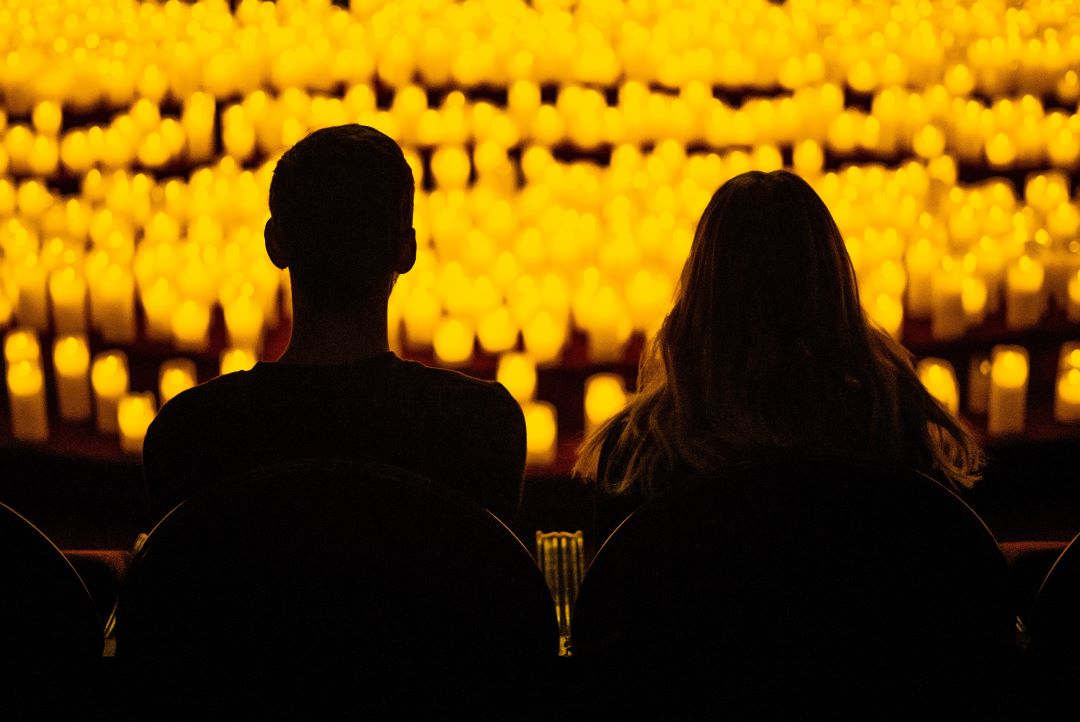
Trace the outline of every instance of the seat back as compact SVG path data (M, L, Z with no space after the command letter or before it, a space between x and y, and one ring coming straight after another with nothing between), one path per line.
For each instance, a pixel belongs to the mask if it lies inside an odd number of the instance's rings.
M989 530L959 498L925 476L884 473L842 463L796 460L756 466L728 474L696 478L640 509L612 534L587 571L573 614L571 651L595 671L604 705L618 705L633 688L637 706L649 695L658 706L716 704L759 709L804 709L808 703L834 708L838 701L889 693L892 702L948 692L967 680L977 680L980 691L992 676L1006 673L1012 652L1014 619L1010 608L1006 565Z
M1077 678L1080 673L1080 535L1076 535L1060 554L1047 574L1027 615L1027 629L1030 639L1031 683L1036 696L1043 695L1045 703L1052 706L1066 695L1069 705L1073 703Z
M101 658L103 647L103 628L91 598L79 575L57 547L30 522L6 505L0 503L0 616L4 621L4 631L0 645L9 661L36 661L60 664L67 662L87 662Z
M286 463L255 472L183 503L157 526L132 564L120 594L117 611L117 654L160 700L178 694L238 700L242 705L280 712L290 704L309 713L314 702L347 701L351 709L399 713L407 708L444 709L488 703L500 690L517 689L558 653L558 636L553 603L540 572L521 543L496 518L454 492L405 471L385 466L335 460Z

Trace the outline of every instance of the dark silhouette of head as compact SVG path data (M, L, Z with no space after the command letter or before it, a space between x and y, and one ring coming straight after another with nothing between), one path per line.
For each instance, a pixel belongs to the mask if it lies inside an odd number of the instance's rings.
M285 152L276 165L269 192L270 219L265 229L267 252L277 267L290 269L294 297L317 311L345 311L386 301L397 273L407 272L415 262L416 244L412 223L414 184L412 173L398 145L386 135L368 126L353 124L316 130Z
M625 422L618 455L629 463L627 476L647 489L651 478L680 465L702 469L783 447L940 471L952 481L968 486L976 477L982 454L964 426L931 397L916 377L908 352L864 316L855 276L842 236L824 203L810 185L793 173L752 171L733 178L718 188L700 219L672 309L640 366L639 393L610 425ZM579 469L587 474L598 453L598 441L589 440L583 448Z

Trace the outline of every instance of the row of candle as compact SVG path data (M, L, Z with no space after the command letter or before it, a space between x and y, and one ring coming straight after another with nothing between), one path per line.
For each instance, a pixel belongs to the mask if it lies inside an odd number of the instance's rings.
M24 113L37 98L58 98L75 108L128 105L136 96L182 99L200 90L225 98L266 86L328 89L337 83L377 78L397 88L419 78L429 86L505 85L515 79L610 84L624 78L678 87L693 80L735 87L793 87L829 79L864 92L889 84L929 85L957 75L956 65L967 66L971 88L993 96L1019 87L1069 96L1078 82L1067 74L1080 63L1080 36L1068 21L1074 3L1037 2L1035 11L988 13L981 3L844 3L741 4L684 2L576 4L532 3L521 0L467 4L421 0L384 3L355 0L351 12L325 3L278 3L276 7L243 0L232 14L224 2L115 3L98 0L44 4L23 0L0 7L0 21L22 29L5 37L0 89L13 109Z
M79 334L64 334L54 337L51 357L58 415L65 422L83 423L93 418L99 433L118 436L122 450L131 453L140 453L147 428L155 416L157 407L155 393L131 391L127 355L121 350L103 351L91 357L86 337ZM46 442L49 434L42 354L36 333L28 329L16 329L6 333L3 345L12 434L15 439L33 442ZM177 394L197 384L195 364L189 359L175 359L162 364L159 374L158 396L163 404ZM256 357L247 349L228 349L221 355L220 374L246 370L255 365Z

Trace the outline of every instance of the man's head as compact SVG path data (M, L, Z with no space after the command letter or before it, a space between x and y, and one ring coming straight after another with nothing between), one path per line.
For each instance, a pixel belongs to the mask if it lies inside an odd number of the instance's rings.
M387 295L394 275L408 271L414 263L416 248L412 222L414 183L412 173L399 147L391 138L373 128L354 124L316 130L287 151L276 165L269 191L270 218L265 229L267 251L276 266L290 269L294 291L319 310L348 310Z

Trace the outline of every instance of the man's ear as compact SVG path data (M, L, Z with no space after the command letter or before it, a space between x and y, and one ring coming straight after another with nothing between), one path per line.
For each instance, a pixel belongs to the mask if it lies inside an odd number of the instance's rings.
M407 273L415 264L417 252L417 247L415 229L411 227L407 231L403 236L398 251L398 256L395 263L394 272L400 274Z
M277 225L273 217L267 220L264 229L264 238L266 251L272 263L279 269L286 269L290 264L290 260L282 245Z

